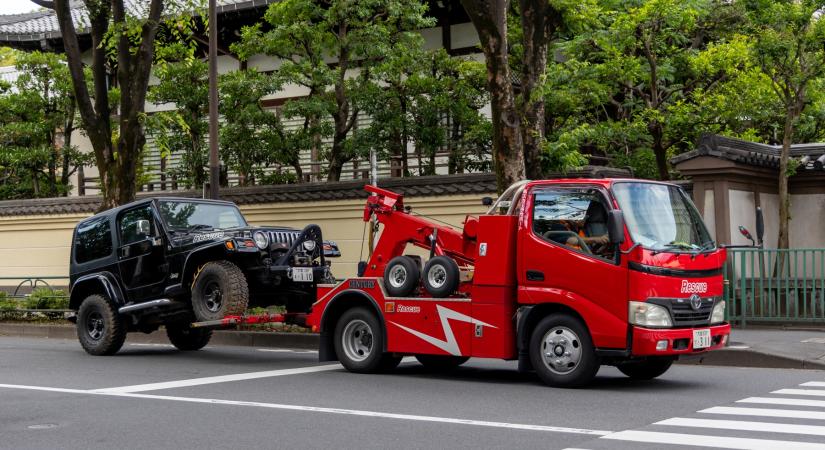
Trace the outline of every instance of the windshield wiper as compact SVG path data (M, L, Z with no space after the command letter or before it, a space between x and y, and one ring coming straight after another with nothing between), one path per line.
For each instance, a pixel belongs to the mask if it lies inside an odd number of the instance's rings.
M187 228L187 231L206 230L213 230L214 228L213 226L206 224L196 224Z
M686 243L682 243L674 241L667 244L663 244L660 248L651 250L653 255L660 253L665 252L670 249L693 250L695 249L695 246Z

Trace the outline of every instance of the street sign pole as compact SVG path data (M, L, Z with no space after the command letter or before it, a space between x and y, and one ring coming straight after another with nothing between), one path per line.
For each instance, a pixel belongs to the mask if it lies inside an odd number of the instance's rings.
M209 83L209 198L214 199L219 199L220 169L219 165L218 148L219 129L218 126L218 99L217 76L217 38L218 34L216 4L216 0L209 0Z

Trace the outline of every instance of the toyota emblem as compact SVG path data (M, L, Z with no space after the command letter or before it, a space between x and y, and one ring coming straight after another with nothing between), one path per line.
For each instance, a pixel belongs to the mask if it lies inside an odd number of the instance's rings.
M697 311L701 308L702 304L702 300L700 296L696 294L694 294L689 297L689 301L690 305L693 310Z

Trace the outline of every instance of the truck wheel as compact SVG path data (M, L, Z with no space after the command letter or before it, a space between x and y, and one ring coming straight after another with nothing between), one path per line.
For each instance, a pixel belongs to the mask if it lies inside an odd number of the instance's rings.
M346 311L339 320L335 328L334 339L335 350L339 360L344 367L351 372L364 373L372 373L390 370L396 367L402 358L383 353L384 336L377 318L374 314L364 308L357 307Z
M664 374L671 366L673 362L673 358L653 358L642 361L631 361L618 364L617 367L622 373L633 379L640 380L650 380L658 377Z
M458 265L453 259L446 256L436 256L428 261L424 267L423 278L423 283L426 290L435 298L446 298L458 289L460 278L460 271Z
M84 350L91 355L113 355L123 346L127 332L122 320L115 308L109 300L100 295L95 294L87 297L82 302L78 311L76 326L79 341Z
M558 387L575 387L582 386L590 382L596 374L600 364L586 326L578 319L567 314L555 313L541 320L532 333L530 341L529 354L532 364L538 375L547 385Z
M390 260L385 269L384 274L384 283L388 294L393 297L406 297L413 293L418 284L420 271L418 266L412 258L405 256L398 256Z
M166 326L166 333L171 343L178 349L184 351L194 351L199 350L206 346L212 337L212 330L200 328L192 328L187 324L170 324Z
M215 261L204 264L193 284L191 298L194 314L199 321L219 320L228 315L239 315L244 313L247 308L249 297L249 291L247 282L243 273L236 265L228 261Z
M416 355L415 357L418 361L421 364L428 369L439 371L441 371L453 369L463 364L469 360L469 357L445 355Z

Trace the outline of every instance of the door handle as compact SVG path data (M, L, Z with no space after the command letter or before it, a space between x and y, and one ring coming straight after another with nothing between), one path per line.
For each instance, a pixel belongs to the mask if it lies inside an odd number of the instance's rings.
M527 270L526 275L527 280L530 281L544 281L544 274L542 271L534 270Z

